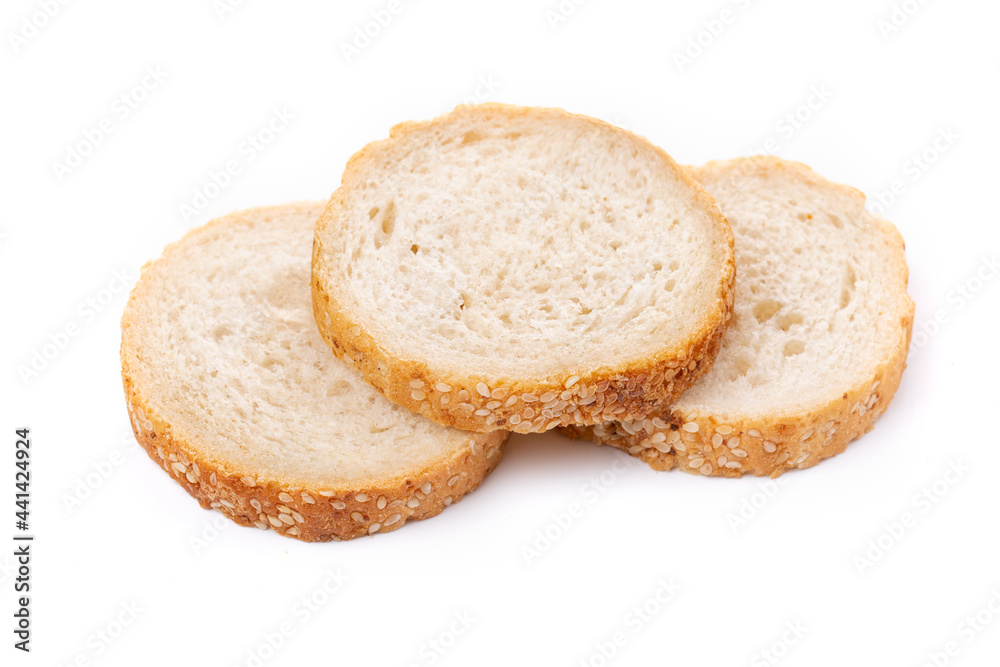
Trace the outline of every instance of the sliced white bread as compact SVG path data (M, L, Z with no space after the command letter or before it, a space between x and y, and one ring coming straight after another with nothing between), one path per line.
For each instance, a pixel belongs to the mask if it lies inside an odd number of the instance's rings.
M460 108L435 120L402 124L392 129L389 139L369 144L349 161L342 182L317 224L313 263L314 310L319 328L338 356L353 360L368 380L391 400L440 423L474 431L542 432L560 425L642 417L672 401L710 366L729 318L734 274L731 231L712 199L667 154L639 136L597 120L557 110L490 104Z
M122 372L129 416L136 438L157 463L204 507L216 509L239 524L268 529L305 541L336 540L395 530L409 520L431 517L475 488L499 460L506 433L474 434L443 427L389 402L362 381L361 375L333 356L316 329L312 314L309 280L312 233L324 204L305 203L252 209L228 215L190 233L145 267L128 303L122 321Z
M731 224L735 236L738 277L734 316L713 368L663 414L649 419L605 423L591 428L568 429L568 433L620 448L661 470L676 467L695 474L737 476L747 473L776 476L791 468L806 468L844 450L848 443L867 431L885 410L898 387L908 351L914 307L906 291L908 273L902 238L892 224L865 211L865 195L852 188L827 181L803 165L774 158L755 158L712 163L689 171L714 195Z

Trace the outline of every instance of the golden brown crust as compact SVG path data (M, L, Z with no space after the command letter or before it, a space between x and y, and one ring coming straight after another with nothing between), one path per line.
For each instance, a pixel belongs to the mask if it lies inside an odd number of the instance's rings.
M888 357L878 364L867 379L846 390L843 394L809 410L750 418L723 417L676 410L665 411L660 417L627 423L622 420L584 427L571 426L561 430L566 435L616 447L646 462L656 470L669 470L675 467L692 474L737 477L747 474L776 477L788 470L810 467L843 451L849 443L869 431L884 412L898 388L909 348L914 314L914 303L905 292L908 274L902 237L890 222L877 218L892 263L905 289L898 295L900 316L897 341ZM810 181L841 190L864 205L864 195L855 189L826 181L806 165L770 157L735 159L736 164L747 164L748 169L789 170ZM713 162L692 171L700 174L727 168L728 162Z
M121 356L123 385L132 431L149 456L179 483L202 507L216 509L240 525L271 529L283 535L306 541L344 540L397 529L409 520L421 520L439 514L443 509L475 489L500 460L507 433L467 434L466 444L425 467L412 469L398 476L319 486L299 479L265 479L259 472L218 458L200 442L178 437L168 420L156 409L156 397L142 394L129 361L139 353L132 329L140 326L132 306L143 290L142 278L131 295L123 316ZM201 233L214 226L237 223L242 212L210 222L190 234ZM169 245L163 255L182 247L182 241ZM302 204L273 208L286 210L310 205Z
M342 187L335 192L318 223L313 250L313 309L320 332L337 356L355 366L371 384L390 400L438 423L470 431L485 432L501 429L524 433L546 431L561 425L599 423L609 420L637 419L661 411L710 369L731 318L736 273L732 232L711 196L661 149L652 146L692 189L700 207L713 212L723 236L727 254L715 293L718 298L707 308L704 320L682 341L647 358L539 380L510 378L499 381L442 368L433 368L420 361L396 356L357 321L338 296L335 286L326 283L317 269L325 252L320 234L328 224L335 224L334 215L341 202L343 189L353 182L358 171L383 144L433 124L449 122L450 115L429 121L403 123L392 128L389 139L371 143L352 157L345 170ZM632 134L602 121L556 109L521 108L496 103L476 106L513 117L532 113L565 114L616 133ZM453 114L470 113L471 107L459 106Z

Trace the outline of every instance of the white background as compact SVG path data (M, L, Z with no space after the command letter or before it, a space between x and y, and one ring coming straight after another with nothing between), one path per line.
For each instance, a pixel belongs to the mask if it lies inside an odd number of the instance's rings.
M1000 505L996 336L1000 282L987 266L1000 250L996 210L1000 53L996 37L1000 6L986 1L908 2L891 27L891 0L668 3L590 0L556 23L557 2L409 0L349 63L342 48L387 2L247 2L220 16L217 2L69 2L46 20L35 1L7 0L0 15L2 116L0 243L3 337L0 593L2 664L243 665L287 621L294 633L262 664L922 665L954 640L954 656L937 655L938 664L995 665L1000 651ZM907 242L911 293L917 305L916 342L898 396L876 428L834 460L781 478L781 485L654 472L637 463L616 474L614 451L550 436L512 438L502 464L477 492L432 520L350 543L308 544L233 525L200 508L135 445L128 430L118 366L119 316L139 267L187 229L236 208L329 196L349 155L402 120L432 117L477 94L481 100L556 106L614 121L649 137L685 164L770 150L881 198ZM12 650L13 430L22 424L33 428L33 653ZM251 161L240 145L267 125L276 108L295 115ZM182 210L231 158L241 172L187 217ZM107 118L112 131L69 173L56 166ZM348 580L307 618L295 604L319 590L331 569ZM34 377L21 378L33 355L74 324L76 332ZM663 579L680 587L669 602L655 601ZM600 652L618 631L625 640L609 659ZM585 509L566 528L563 516L575 502ZM980 631L968 623L993 598ZM147 67L165 73L141 90ZM124 114L123 94L142 99ZM909 512L914 521L890 534ZM917 496L935 487L934 502ZM894 202L884 194L898 180Z

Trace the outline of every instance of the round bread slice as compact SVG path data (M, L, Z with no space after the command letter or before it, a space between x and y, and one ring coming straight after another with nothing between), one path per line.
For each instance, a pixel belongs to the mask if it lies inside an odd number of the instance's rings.
M372 143L355 155L317 225L313 261L313 298L317 325L338 356L354 360L366 379L393 401L443 424L475 431L541 432L568 423L591 424L614 418L640 418L672 401L710 366L729 318L735 267L731 231L712 199L664 152L642 138L604 122L558 110L489 104L463 107L434 120L393 127L389 139Z
M391 403L363 382L361 375L334 357L319 335L312 314L309 281L313 226L323 209L321 202L249 209L220 218L168 246L161 258L146 266L131 295L122 320L122 371L129 416L136 437L151 457L204 507L217 509L238 524L268 529L305 541L339 540L398 529L408 520L433 516L474 489L498 461L506 433L474 434L443 427Z
M909 346L914 306L906 291L908 273L903 240L893 225L865 211L865 196L853 188L828 182L803 165L774 158L755 158L711 163L690 172L714 195L731 224L735 238L739 278L734 315L713 368L661 416L648 419L605 423L591 428L570 429L568 433L620 448L660 469L679 468L687 472L709 475L739 476L745 473L776 476L789 469L809 467L844 450L848 443L869 430L888 405L899 384Z

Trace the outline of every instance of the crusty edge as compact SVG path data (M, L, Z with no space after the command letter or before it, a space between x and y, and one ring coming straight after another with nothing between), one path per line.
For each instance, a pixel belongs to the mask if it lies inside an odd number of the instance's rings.
M671 410L656 418L634 421L619 421L584 427L571 426L561 430L566 435L616 447L646 462L656 470L669 470L675 467L692 474L737 477L747 474L776 477L789 470L807 468L844 451L848 444L873 428L875 422L885 411L898 388L909 350L914 314L914 303L905 290L908 278L903 239L891 222L875 217L886 242L893 250L893 260L905 292L896 296L900 301L899 339L888 357L876 366L868 378L814 410L752 419L721 419L716 416ZM740 159L736 162L753 162L768 169L789 169L806 178L822 180L823 185L837 187L864 204L864 195L853 188L825 181L806 165L773 158ZM705 165L704 170L723 168L724 162Z
M434 516L475 489L500 460L508 433L468 434L467 445L423 468L415 468L396 477L361 481L349 487L318 486L297 480L263 479L253 471L213 458L195 443L175 436L169 423L136 388L128 360L130 341L129 330L133 325L130 305L137 295L137 284L123 313L121 356L123 385L131 427L136 438L152 460L158 464L206 509L216 509L239 525L274 530L280 534L308 542L352 539L360 536L397 530L409 520L420 520ZM197 233L234 217L226 216L189 233ZM181 244L177 241L166 248L165 254Z
M338 300L334 287L325 283L317 269L325 251L320 236L342 199L342 189L350 183L359 169L381 145L430 124L448 121L446 116L434 120L399 124L393 128L389 139L370 144L353 156L345 169L342 188L336 191L318 222L313 251L313 309L320 332L338 357L353 364L371 384L392 401L441 424L470 431L485 432L502 429L523 433L543 432L561 425L600 423L607 420L639 419L662 410L710 369L730 320L735 291L735 260L731 230L712 197L665 152L639 136L675 168L700 203L715 214L728 252L716 294L718 298L701 325L691 330L685 340L648 358L593 369L586 373L556 376L542 380L509 379L498 380L460 373L391 354ZM532 113L568 113L562 110L525 108L498 104L477 105L514 116ZM568 114L617 133L633 134L597 119ZM453 114L469 113L472 107L459 106Z

